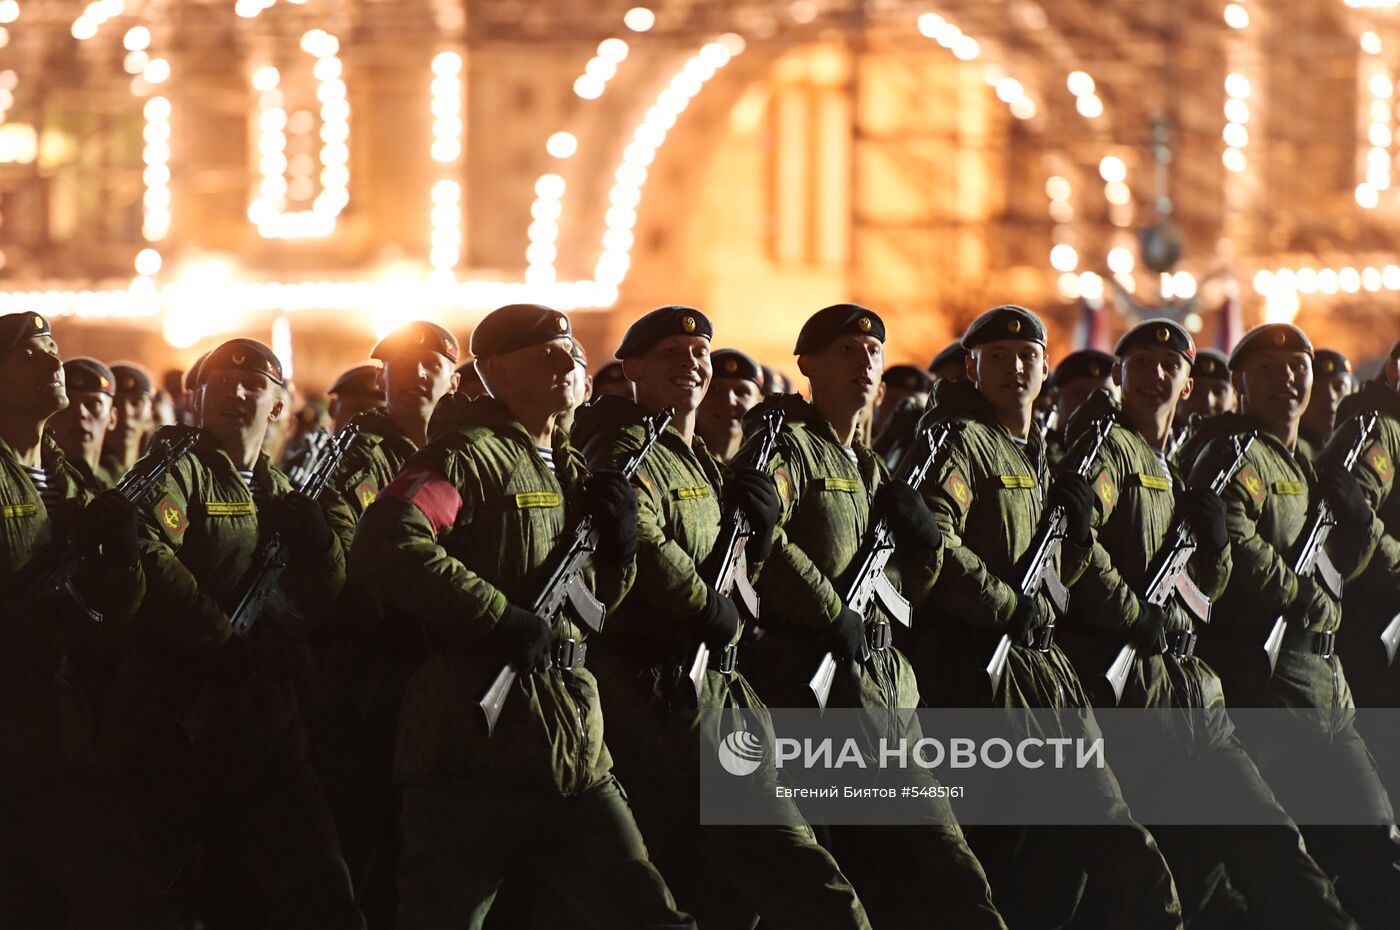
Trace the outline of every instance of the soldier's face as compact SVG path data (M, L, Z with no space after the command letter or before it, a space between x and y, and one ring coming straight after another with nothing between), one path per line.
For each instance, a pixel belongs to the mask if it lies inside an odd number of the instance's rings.
M1237 405L1237 399L1234 387L1228 379L1213 377L1195 378L1192 393L1181 405L1182 412L1188 415L1199 414L1208 417L1234 411Z
M1114 366L1114 374L1122 389L1122 405L1129 411L1149 418L1174 408L1179 401L1190 394L1192 389L1189 363L1182 355L1168 348L1140 347L1133 349Z
M265 374L240 369L222 368L205 373L203 386L198 394L200 425L219 437L241 442L244 437L260 435L280 416L283 408L282 389Z
M966 380L967 374L964 360L961 358L946 362L934 368L930 373L935 383L942 380L955 381Z
M489 383L492 393L520 415L531 415L538 411L551 416L563 413L572 408L578 374L578 368L572 354L572 341L568 335L491 358Z
M44 420L68 405L65 388L65 377L56 342L49 336L37 336L23 342L0 358L0 402L9 407Z
M813 398L819 397L858 409L864 409L872 404L879 390L884 367L883 345L873 335L847 334L838 337L819 350L799 358L799 367L810 382Z
M1323 377L1315 381L1308 409L1308 414L1330 422L1334 419L1341 401L1352 391L1352 376L1346 372Z
M1313 380L1311 359L1305 352L1282 349L1261 349L1246 358L1242 367L1234 376L1236 387L1243 399L1246 411L1262 419L1271 426L1284 427L1298 420L1309 401Z
M69 393L69 405L50 419L49 424L61 449L70 454L83 456L85 451L100 445L106 433L114 423L112 397L104 392L96 391L76 391Z
M973 350L967 362L968 375L997 410L1024 411L1033 406L1048 373L1048 365L1043 346L1027 340L1012 339L988 342Z
M682 414L697 410L712 380L709 339L695 335L675 335L661 339L643 354L623 361L624 372L635 385L638 401L649 409L660 409L670 405Z
M1074 379L1059 386L1056 395L1059 411L1060 423L1064 424L1096 390L1105 390L1116 396L1118 392L1111 374L1107 372L1101 377L1083 377Z
M397 410L414 411L426 418L442 396L456 389L460 379L456 372L454 363L443 354L425 348L418 351L403 352L385 360L379 377L386 394L388 408L392 412Z
M354 393L350 394L338 394L332 397L329 404L328 411L334 430L338 432L341 428L358 414L384 405L377 395L368 393Z
M133 434L143 434L154 427L154 404L151 394L135 391L118 393L114 407L115 415L114 432L118 438L125 438Z
M746 379L727 377L714 378L699 408L699 418L705 429L720 434L733 434L741 432L743 415L761 400L761 392L754 382Z

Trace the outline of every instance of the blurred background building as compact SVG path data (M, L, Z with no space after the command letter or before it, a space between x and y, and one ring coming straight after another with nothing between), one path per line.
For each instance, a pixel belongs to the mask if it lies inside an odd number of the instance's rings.
M1052 320L1052 359L1085 344L1106 345L1138 317L1167 314L1185 322L1204 344L1225 344L1257 320L1292 320L1361 361L1385 350L1400 324L1400 170L1395 78L1400 74L1400 13L1394 0L1160 0L951 0L943 3L837 0L405 0L0 0L0 311L32 308L53 316L64 353L136 358L154 369L179 367L230 333L271 341L305 387L322 387L398 321L431 318L465 334L487 308L528 299L572 311L596 368L634 314L663 303L692 303L713 316L720 339L791 371L791 342L800 320L823 304L852 299L882 312L891 328L890 360L923 363L987 306L1014 300Z

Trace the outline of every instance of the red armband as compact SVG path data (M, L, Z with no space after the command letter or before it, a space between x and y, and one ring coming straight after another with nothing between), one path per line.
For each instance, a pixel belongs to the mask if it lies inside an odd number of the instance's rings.
M439 534L453 526L462 505L462 498L454 485L438 472L419 466L408 466L381 491L378 498L400 498L414 505L425 517L433 528L435 533Z

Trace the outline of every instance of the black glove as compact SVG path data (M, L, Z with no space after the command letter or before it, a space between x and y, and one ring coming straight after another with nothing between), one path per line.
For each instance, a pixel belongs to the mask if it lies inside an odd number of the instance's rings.
M1353 530L1362 530L1370 525L1373 517L1372 512L1355 477L1339 463L1334 462L1323 466L1320 473L1318 485L1323 497L1332 508L1341 526Z
M740 617L736 606L732 600L708 587L708 597L706 605L695 617L701 639L712 653L718 653L732 642L738 631L740 624Z
M1142 600L1137 620L1128 630L1129 639L1142 655L1160 655L1166 651L1165 628L1167 620L1166 612L1159 606Z
M601 470L591 475L584 486L586 504L599 536L597 556L615 564L624 563L636 554L638 546L638 512L635 494L628 479L617 470Z
M78 538L84 544L100 549L102 559L110 567L120 570L130 569L137 561L137 509L116 490L107 490L96 496L82 512L77 530Z
M1007 626L1007 635L1014 644L1022 644L1026 642L1030 633L1048 624L1050 616L1038 597L1022 595L1018 593L1016 606Z
M1091 521L1094 508L1094 493L1088 481L1074 472L1058 477L1051 487L1046 500L1046 508L1064 507L1067 515L1067 539L1076 545L1087 546L1090 542Z
M321 556L332 546L333 536L320 505L301 491L293 491L276 500L274 507L274 524L292 550L312 557Z
M1228 545L1228 536L1225 523L1226 507L1222 498L1208 488L1195 488L1187 491L1181 498L1179 505L1182 515L1195 536L1199 549L1217 553Z
M781 503L773 481L765 472L750 466L738 468L727 486L732 501L739 505L748 519L753 533L746 542L746 553L749 563L754 564L765 561L771 551L774 531L781 516Z
M865 622L861 615L847 607L843 606L837 617L832 621L829 631L829 648L834 657L854 661L864 661L868 656L865 634Z
M898 545L932 551L941 547L943 536L933 515L918 492L905 481L888 481L878 489L874 500L872 512L888 521Z
M550 658L551 628L548 622L540 616L511 604L507 604L505 610L495 626L493 634L503 655L519 674L523 674L548 669Z

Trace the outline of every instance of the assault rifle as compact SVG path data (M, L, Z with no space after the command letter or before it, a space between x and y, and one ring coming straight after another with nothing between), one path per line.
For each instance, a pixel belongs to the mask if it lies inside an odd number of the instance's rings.
M596 550L599 536L590 513L583 512L568 526L551 556L550 570L540 591L531 604L530 610L554 626L566 603L572 606L583 625L595 633L601 630L607 609L588 590L581 577L581 572L589 556ZM504 665L479 703L490 735L519 673L511 664ZM674 408L668 407L646 420L646 437L640 448L626 460L619 470L628 480L634 475L675 415Z
M1187 564L1197 547L1197 540L1187 521L1178 515L1168 531L1165 545L1159 550L1149 571L1149 579L1144 600L1161 608L1175 595L1198 622L1209 623L1211 603L1192 582L1186 571ZM1255 432L1231 436L1233 459L1215 475L1208 486L1214 494L1220 495L1235 477L1256 437ZM1138 653L1136 646L1130 643L1123 646L1105 674L1114 694L1115 704L1121 699L1127 676Z
M1028 551L1027 565L1017 589L1020 596L1032 598L1044 592L1050 601L1057 617L1063 616L1068 606L1069 593L1057 574L1056 558L1067 532L1067 514L1064 507L1057 506L1046 512ZM1075 467L1075 473L1087 480L1099 453L1113 426L1114 417L1106 416L1095 419L1090 425L1092 440ZM1004 674L1012 643L1008 635L1003 633L986 668L992 695L996 694Z
M842 604L859 614L868 621L877 605L888 616L907 627L911 622L911 605L898 591L885 573L886 566L897 545L887 518L881 517L872 522L852 563L855 569L841 600ZM921 429L890 480L903 481L916 490L921 486L936 463L954 430L952 422L943 422ZM837 666L833 653L826 652L809 684L819 707L825 709Z
M183 425L165 425L153 434L147 452L119 480L114 490L132 505L138 504L165 476L170 470L198 442L199 430ZM102 622L102 614L87 605L74 586L73 579L89 551L76 540L69 539L53 563L33 583L24 604L49 594L60 593L67 597L93 622Z
M1333 599L1341 600L1344 580L1325 551L1325 545L1337 520L1325 498L1319 493L1311 508L1292 569L1298 577L1316 576ZM1378 421L1378 412L1372 411L1357 416L1358 431L1342 460L1342 467L1349 471L1369 443ZM1271 676L1275 668L1287 627L1287 617L1281 614L1275 621L1264 645Z
M735 595L736 602L751 621L759 618L759 599L748 578L746 555L746 542L754 534L749 519L740 506L735 503L724 516L712 558L718 556L710 583L719 596ZM756 432L748 440L735 459L765 472L771 461L785 416L781 410L775 409L765 413ZM710 653L703 640L697 647L688 675L694 686L698 701L701 694Z
M230 616L234 635L246 636L263 613L270 599L278 589L279 583L288 561L286 544L280 532L272 531L255 557L254 563L248 574L243 592ZM316 500L329 484L340 463L359 437L360 427L352 422L345 425L330 442L314 468L297 490Z

